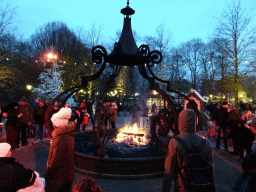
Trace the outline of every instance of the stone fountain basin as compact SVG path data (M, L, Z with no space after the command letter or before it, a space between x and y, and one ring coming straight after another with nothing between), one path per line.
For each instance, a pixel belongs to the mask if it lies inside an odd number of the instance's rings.
M164 172L164 163L166 156L166 151L158 147L155 143L151 142L148 146L143 146L136 148L130 148L122 144L114 144L114 142L109 141L106 147L106 155L103 157L98 157L96 148L93 141L92 132L84 132L82 133L78 133L75 138L75 170L80 173L96 177L114 179L141 179L152 178L156 177L163 176Z

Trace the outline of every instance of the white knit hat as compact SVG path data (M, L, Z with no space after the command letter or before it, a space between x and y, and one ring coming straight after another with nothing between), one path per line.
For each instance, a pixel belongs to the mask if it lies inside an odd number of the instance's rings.
M62 108L56 113L52 116L51 120L54 126L58 127L62 126L66 126L68 123L68 121L71 117L72 112L71 108L64 107L66 108Z
M8 143L0 143L0 157L5 157L7 155L11 148L11 145Z

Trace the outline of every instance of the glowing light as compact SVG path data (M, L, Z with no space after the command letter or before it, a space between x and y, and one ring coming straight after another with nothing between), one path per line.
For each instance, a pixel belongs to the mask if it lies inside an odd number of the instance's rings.
M52 59L57 59L57 55L50 53L48 55L47 53L47 58L51 60Z
M54 58L53 57L53 53L52 55L51 53L46 56L50 59Z
M145 130L140 128L139 129L136 123L131 127L128 126L128 125L123 128L119 129L119 132L116 137L115 142L119 142L118 143L122 142L126 142L130 145L147 145L149 142L147 138L147 134Z
M32 88L32 86L30 85L28 85L26 86L28 90L31 90Z

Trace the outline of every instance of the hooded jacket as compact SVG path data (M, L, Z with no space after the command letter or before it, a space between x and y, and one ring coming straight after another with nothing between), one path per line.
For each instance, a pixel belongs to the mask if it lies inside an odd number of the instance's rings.
M40 107L39 105L34 109L33 114L34 120L36 124L43 125L45 124L45 115L46 109L47 109L45 105L42 107Z
M181 179L180 168L183 162L183 158L187 153L185 149L183 147L177 140L173 139L171 139L168 146L168 154L165 161L165 172L170 175L168 176L172 179L174 179L176 187L178 187L180 192L181 191L185 191L186 192L185 186L183 180ZM194 146L199 147L200 142L203 138L197 134L196 135L195 129L196 131L196 115L194 111L195 110L187 109L182 111L179 115L178 120L178 126L180 133L178 136L179 137L185 141L188 145L190 147ZM213 161L212 154L212 150L210 142L207 139L207 141L204 148L202 152L210 156L211 158L212 163Z
M228 113L227 108L224 108L222 105L222 107L214 112L212 117L211 119L212 121L216 121L216 124L220 126L221 128L225 128L227 127L228 119L229 114Z
M62 187L66 184L72 184L74 177L74 144L75 128L76 126L74 122L69 121L64 126L64 124L58 127L54 126L54 130L52 133L53 142L49 150L47 169L45 175L45 182L46 180L45 191L48 192L57 192Z

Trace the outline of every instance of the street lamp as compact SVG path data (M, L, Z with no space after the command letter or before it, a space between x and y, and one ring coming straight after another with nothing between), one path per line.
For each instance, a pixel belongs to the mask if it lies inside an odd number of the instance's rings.
M57 59L57 55L55 55L51 53L50 52L47 56L49 60L53 59Z
M50 68L53 67L54 62L57 58L57 55L53 54L54 53L50 53L48 54L47 55L47 59L48 57L46 64L46 68Z
M26 87L29 91L30 89L31 91L32 87L31 85L27 85Z

